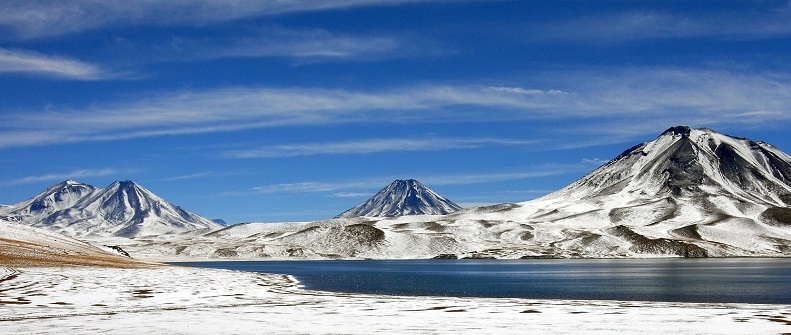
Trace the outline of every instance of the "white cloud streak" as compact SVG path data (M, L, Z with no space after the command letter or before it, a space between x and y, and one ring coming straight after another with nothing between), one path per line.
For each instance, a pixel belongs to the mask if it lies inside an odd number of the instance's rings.
M541 40L561 40L591 43L616 43L640 40L679 38L715 37L740 39L745 38L768 38L791 35L791 25L787 25L791 18L791 6L779 7L752 12L726 12L716 11L699 13L692 15L685 13L675 13L656 11L639 11L617 12L610 15L600 14L594 17L587 16L575 17L565 21L554 22L538 27L530 27L530 31L541 31L541 34L530 34L531 38Z
M457 175L439 176L432 177L430 176L421 178L426 184L443 186L446 185L465 185L508 181L538 178L560 175L570 172L579 170L580 166L568 166L555 165L545 168L541 168L530 171L522 172L496 173L486 174Z
M51 56L29 51L5 49L0 48L0 73L13 73L30 74L68 79L85 80L96 80L105 79L118 76L99 66L63 57Z
M563 94L569 94L568 92L564 92L560 90L547 90L547 91L535 89L527 89L520 87L489 87L489 89L494 91L501 92L511 93L515 94L534 95L541 95L548 94L552 95Z
M211 176L215 174L213 171L204 171L206 172L202 172L185 175L178 176L162 179L160 180L163 181L173 181L188 180L205 178Z
M342 35L319 29L303 30L291 30L280 28L267 28L242 36L235 36L227 38L207 38L199 39L188 37L175 37L164 47L152 55L140 55L147 58L155 57L157 61L166 60L173 60L182 61L186 59L213 59L235 57L245 58L262 57L288 57L303 61L360 59L367 60L394 56L412 49L401 38L386 36Z
M330 154L364 154L400 151L429 151L479 148L489 146L500 146L527 145L536 144L538 141L532 141L486 138L435 138L430 138L365 139L341 142L276 145L250 150L241 150L228 152L224 155L233 158L262 158L291 157Z
M55 36L106 27L145 25L176 26L183 25L198 26L255 17L269 16L297 12L333 10L362 6L391 5L421 1L419 0L291 0L269 1L225 0L171 0L167 1L147 0L63 0L54 2L43 0L3 1L0 7L0 32L5 31L7 36L13 36L19 38L33 38L47 36Z
M355 188L369 188L375 185L386 185L387 182L361 181L356 181L352 182L340 182L336 183L318 182L310 182L288 183L270 185L255 187L252 190L257 193L265 194L280 193L306 193L329 192L335 192L341 190Z
M334 197L341 198L362 198L371 197L372 195L371 193L363 192L339 192L331 195Z
M74 179L105 176L118 174L119 172L113 169L82 169L63 173L54 173L42 175L25 177L13 180L5 183L6 186L28 184L42 182L60 181Z

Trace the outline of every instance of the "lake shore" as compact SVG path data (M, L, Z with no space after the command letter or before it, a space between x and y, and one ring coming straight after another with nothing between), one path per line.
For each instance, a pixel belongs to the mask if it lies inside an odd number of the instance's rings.
M419 334L444 333L480 334L525 333L559 334L664 333L687 334L743 334L747 333L780 334L791 332L791 305L675 303L659 302L468 298L382 296L311 291L300 288L297 281L291 276L169 266L139 268L67 267L22 267L0 271L0 332L7 334L85 334L102 332L132 334L246 334L250 333L365 334L376 332Z

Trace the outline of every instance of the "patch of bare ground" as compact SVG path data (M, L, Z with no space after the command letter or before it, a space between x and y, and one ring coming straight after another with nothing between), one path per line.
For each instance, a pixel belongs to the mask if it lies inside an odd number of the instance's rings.
M773 316L766 318L766 320L773 322L781 323L787 325L791 325L791 320L789 320L782 316Z
M665 238L649 238L635 232L631 229L623 225L619 225L605 230L609 233L632 243L630 250L637 253L660 254L665 254L676 255L689 258L708 257L708 252L704 249L694 244Z
M40 267L63 266L92 266L122 268L135 268L144 267L161 266L161 264L140 261L130 258L97 251L93 253L65 250L23 241L0 238L0 264L9 267Z

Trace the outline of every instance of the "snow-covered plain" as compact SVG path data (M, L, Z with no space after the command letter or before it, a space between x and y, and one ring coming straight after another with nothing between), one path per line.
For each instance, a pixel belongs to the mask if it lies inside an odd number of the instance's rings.
M36 267L11 270L0 266L0 334L85 334L108 333L135 334L248 334L257 333L280 334L369 334L378 332L408 334L452 333L457 334L494 334L517 333L556 334L781 334L791 332L791 306L783 305L666 303L660 302L590 301L424 297L404 297L332 293L303 290L290 276L168 266L130 269L90 267Z
M156 265L118 256L67 237L20 224L0 222L0 334L254 334L364 334L377 333L422 334L445 333L472 334L534 333L547 334L608 334L617 333L640 334L776 334L791 333L791 305L723 304L561 300L409 297L330 293L306 290L299 287L295 279L287 275Z

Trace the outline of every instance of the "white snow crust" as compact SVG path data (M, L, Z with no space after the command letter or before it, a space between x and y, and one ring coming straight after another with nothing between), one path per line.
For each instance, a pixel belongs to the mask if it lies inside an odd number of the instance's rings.
M136 269L120 269L84 267L7 269L0 266L0 274L14 272L13 276L0 277L0 334L249 334L369 334L376 333L409 334L615 334L778 334L791 332L791 305L675 303L657 302L415 297L345 294L303 290L290 276L180 267L163 267Z

